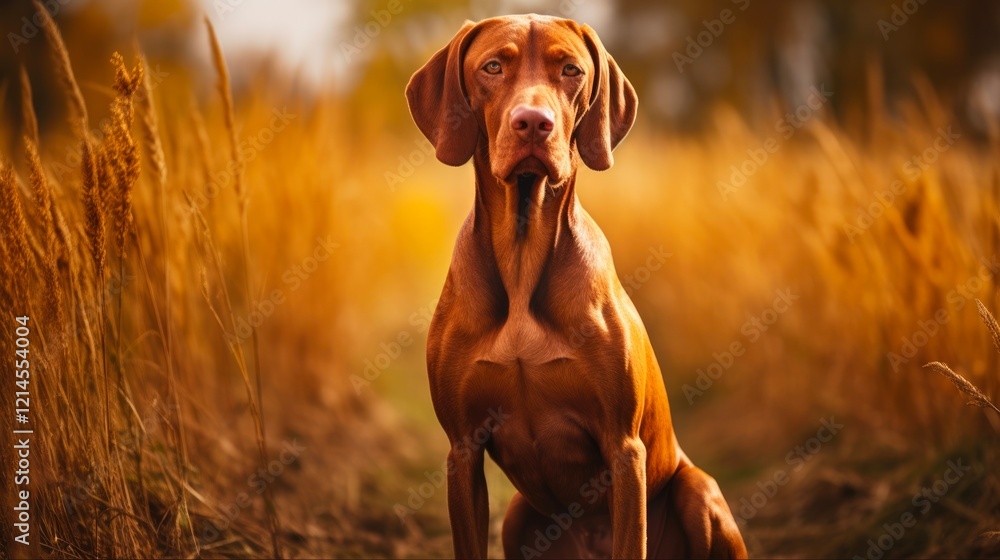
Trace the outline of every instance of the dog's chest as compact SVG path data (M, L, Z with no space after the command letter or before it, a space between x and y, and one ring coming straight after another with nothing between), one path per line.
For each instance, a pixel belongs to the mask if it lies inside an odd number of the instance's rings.
M508 366L519 365L523 367L537 366L562 361L579 359L581 347L590 339L598 337L601 332L606 332L606 326L599 316L582 321L580 326L570 329L568 333L545 326L528 313L511 313L506 322L491 336L485 338L480 346L476 361ZM581 331L589 333L590 336L582 336Z
M508 366L519 362L525 365L539 365L562 359L570 359L574 357L572 350L557 333L548 332L533 318L527 316L511 317L492 338L486 342L477 360Z
M585 411L564 408L535 410L521 402L510 409L508 422L493 432L488 448L491 455L519 491L523 493L535 507L553 513L565 509L569 504L577 502L586 510L602 506L604 496L598 487L582 496L591 481L599 478L604 462L597 443L586 426Z

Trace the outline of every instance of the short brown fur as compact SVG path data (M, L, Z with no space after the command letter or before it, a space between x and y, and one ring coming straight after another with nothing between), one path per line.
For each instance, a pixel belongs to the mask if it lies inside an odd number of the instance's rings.
M448 501L456 558L486 557L489 512L483 465L486 450L519 490L507 510L503 530L504 553L510 558L603 557L746 557L746 549L730 510L714 480L690 462L676 441L661 373L642 322L616 275L608 241L577 199L574 180L580 162L600 171L613 165L611 152L633 125L637 104L634 90L591 28L566 20L526 14L469 23L411 79L406 92L414 121L435 146L440 161L455 166L474 160L476 183L475 206L460 231L449 273L428 335L427 362L434 408L452 446L448 459ZM538 536L568 513L571 520L557 539L539 540Z

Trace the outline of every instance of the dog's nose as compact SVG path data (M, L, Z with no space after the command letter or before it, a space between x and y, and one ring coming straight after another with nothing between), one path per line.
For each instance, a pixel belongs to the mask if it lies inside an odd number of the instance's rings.
M522 105L518 105L511 111L511 125L521 139L525 141L536 139L543 141L547 138L553 129L555 115L551 109Z

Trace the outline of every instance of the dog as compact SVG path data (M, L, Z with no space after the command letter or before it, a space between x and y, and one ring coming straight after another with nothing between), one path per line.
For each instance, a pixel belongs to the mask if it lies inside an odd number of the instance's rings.
M444 164L459 166L474 160L475 205L459 232L451 264L428 334L427 367L434 410L451 443L447 466L448 505L456 558L484 558L487 554L489 511L483 456L487 451L517 490L506 511L502 531L503 551L507 558L743 558L748 554L738 528L716 481L692 463L677 444L661 373L643 323L616 275L608 240L577 200L575 185L579 163L603 171L613 166L612 152L630 130L636 117L638 96L593 29L566 19L530 14L466 22L451 41L412 76L405 91L412 118Z

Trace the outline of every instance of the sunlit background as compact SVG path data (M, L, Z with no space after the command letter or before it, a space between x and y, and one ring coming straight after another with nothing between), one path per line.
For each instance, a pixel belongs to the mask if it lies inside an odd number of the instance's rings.
M467 20L536 10L592 25L639 93L639 119L608 172L580 171L578 196L610 240L617 271L643 318L663 370L678 438L693 461L718 479L754 557L997 556L1000 552L999 413L978 406L926 363L942 361L995 401L1000 395L1000 335L987 327L999 307L1000 241L1000 4L991 1L561 0L556 1L48 0L75 76L66 79L57 44L27 1L0 6L0 147L2 307L36 320L32 408L37 434L35 545L23 550L4 532L0 555L76 557L451 557L445 489L435 484L448 447L431 407L424 364L427 325L445 277L455 236L473 201L472 169L438 163L409 117L402 90L410 76ZM134 123L111 109L132 103L116 84L115 50L130 70L145 56L145 81L134 95ZM512 487L490 463L491 555L500 555L499 530ZM205 19L214 27L228 71L228 89L222 86ZM120 164L132 148L141 155L137 183ZM13 410L14 378L3 377L0 409ZM88 191L86 142L94 148L96 188ZM92 254L97 230L106 231L103 269ZM81 127L73 82L88 111ZM893 529L908 513L916 520L900 534ZM40 175L25 144L39 146ZM227 91L233 94L233 125L227 124ZM0 339L6 356L13 342L4 326ZM14 484L4 476L0 486L11 501ZM10 507L0 510L0 523L12 524ZM91 208L105 217L96 228Z

